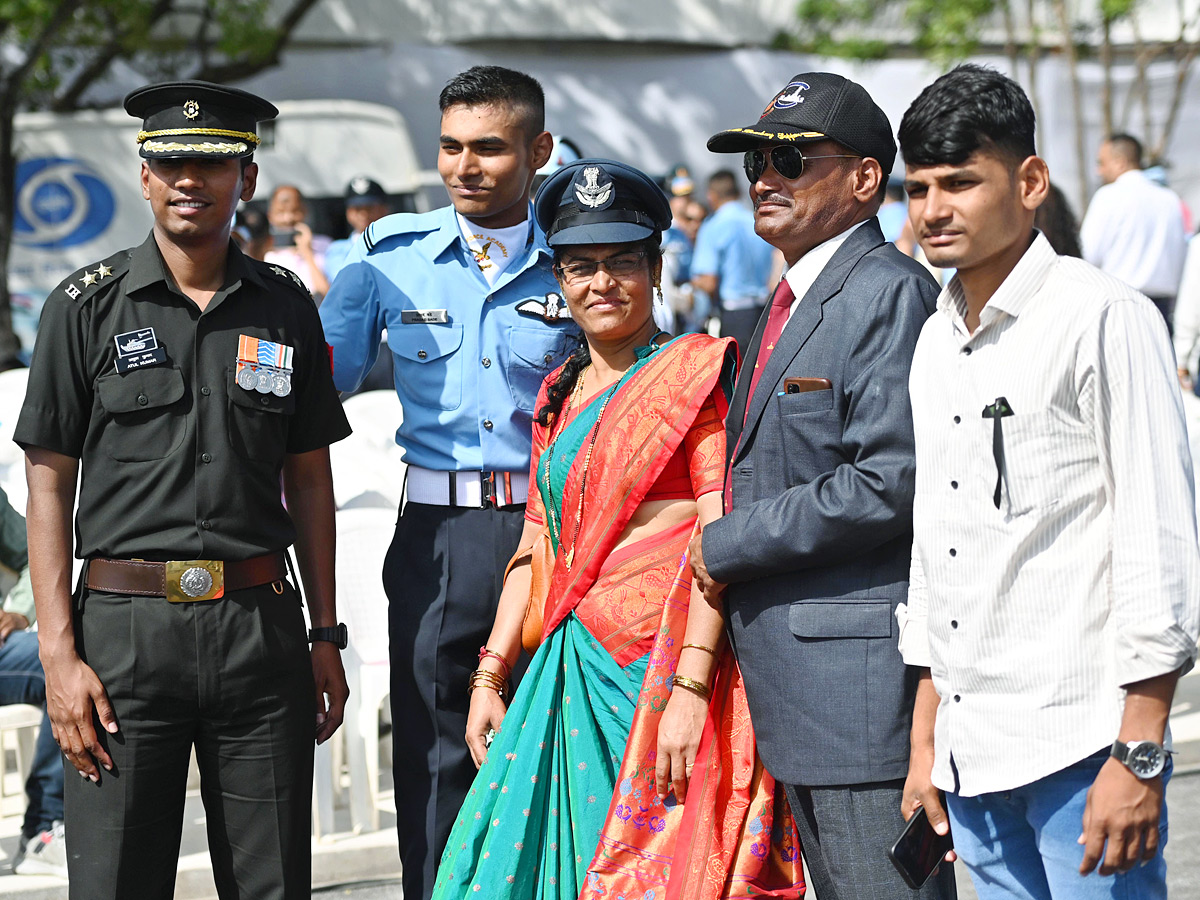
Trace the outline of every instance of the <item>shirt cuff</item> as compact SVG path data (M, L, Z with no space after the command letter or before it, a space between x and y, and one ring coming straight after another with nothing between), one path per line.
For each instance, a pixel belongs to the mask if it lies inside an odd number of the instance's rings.
M1126 626L1119 630L1116 641L1116 671L1119 685L1129 685L1178 670L1182 676L1194 667L1197 657L1197 646L1195 636L1188 633L1172 618L1163 616L1138 620L1136 627Z
M908 604L902 603L896 606L894 613L899 626L899 650L906 665L923 668L931 668L931 657L926 616L909 613Z

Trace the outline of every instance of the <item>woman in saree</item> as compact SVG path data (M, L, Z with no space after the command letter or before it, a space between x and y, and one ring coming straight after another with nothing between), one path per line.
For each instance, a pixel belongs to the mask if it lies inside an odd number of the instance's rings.
M555 253L555 270L569 311L584 335L582 346L544 383L535 412L530 501L519 549L509 567L492 632L470 679L471 704L466 737L479 772L452 830L436 879L434 899L480 897L489 900L711 900L747 897L795 898L804 893L800 856L785 798L758 760L740 676L723 638L723 613L692 588L687 549L690 538L720 514L725 462L724 419L735 356L731 340L693 334L671 339L653 325L653 298L661 271L660 235L672 220L667 200L655 183L637 169L606 160L582 160L557 171L536 194L535 215ZM515 696L510 696L509 673L521 650L523 629L539 645Z

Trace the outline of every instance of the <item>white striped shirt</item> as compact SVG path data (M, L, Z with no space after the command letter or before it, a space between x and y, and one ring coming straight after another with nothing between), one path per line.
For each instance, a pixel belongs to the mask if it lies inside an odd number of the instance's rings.
M935 731L934 784L955 790L952 756L962 796L1010 789L1052 774L1111 743L1118 731L1125 685L1193 664L1200 625L1200 570L1190 457L1173 356L1161 315L1145 297L1081 260L1057 256L1040 234L982 311L975 334L965 327L966 304L957 277L944 290L917 343L910 379L917 459L913 561L908 604L899 608L901 652L909 665L930 667L940 700ZM995 505L994 421L981 413L1002 397L1014 413L1001 419L1005 472L999 509Z

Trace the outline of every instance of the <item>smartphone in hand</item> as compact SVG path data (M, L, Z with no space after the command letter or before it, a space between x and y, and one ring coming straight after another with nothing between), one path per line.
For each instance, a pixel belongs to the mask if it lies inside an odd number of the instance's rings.
M888 852L888 856L907 884L915 890L920 888L944 860L946 853L953 849L953 834L939 835L930 823L925 809L922 807L909 819L903 832Z

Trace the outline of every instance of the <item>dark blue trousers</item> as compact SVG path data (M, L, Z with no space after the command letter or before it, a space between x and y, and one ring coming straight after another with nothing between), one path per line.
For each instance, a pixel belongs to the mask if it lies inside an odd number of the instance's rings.
M48 717L44 715L29 776L25 788L28 800L22 831L24 839L50 829L54 821L63 820L63 799L64 781L62 757L52 732ZM38 640L35 632L13 632L0 646L0 706L22 703L45 707L45 678L38 654Z

